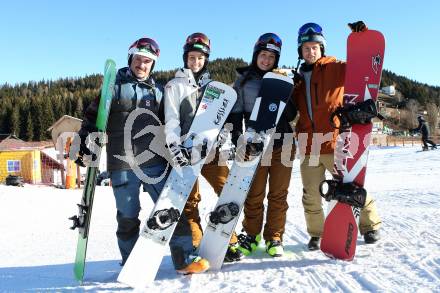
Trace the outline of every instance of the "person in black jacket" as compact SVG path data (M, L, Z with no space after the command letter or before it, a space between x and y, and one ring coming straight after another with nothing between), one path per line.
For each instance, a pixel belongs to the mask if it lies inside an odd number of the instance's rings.
M282 156L284 135L294 132L289 122L295 118L297 112L290 98L276 128L276 133L281 136L275 137L272 153L268 151L263 156L244 204L243 230L247 233L239 235L239 250L245 255L250 255L256 248L261 240L261 232L265 241L267 253L271 256L276 257L283 255L282 237L284 233L288 206L287 197L292 170L292 166L286 166ZM247 129L252 110L258 96L264 74L278 68L282 42L279 36L273 33L267 33L260 36L254 46L253 56L251 65L237 69L238 76L234 84L234 88L237 93L237 101L232 110L227 121L233 123L232 141L239 149L238 138L243 132L243 120ZM287 153L288 160L294 157L295 149L292 136L292 143L291 153ZM266 217L264 201L267 196L267 204ZM264 217L266 221L263 227ZM266 187L269 188L266 194Z
M422 136L423 150L428 150L428 144L430 144L431 148L432 149L436 149L437 147L435 143L431 140L429 138L430 134L429 129L429 125L428 127L427 123L423 117L424 116L418 116L418 120L419 124L418 127L415 128L410 131L413 132L420 132Z

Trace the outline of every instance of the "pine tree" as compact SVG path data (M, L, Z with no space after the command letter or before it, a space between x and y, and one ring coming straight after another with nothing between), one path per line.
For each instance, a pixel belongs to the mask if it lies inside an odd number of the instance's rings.
M33 125L32 116L30 112L28 112L27 119L26 137L24 138L28 141L32 141L34 137L34 129Z
M10 120L10 133L15 134L13 135L19 136L20 134L20 120L19 109L18 107L14 107L11 109Z

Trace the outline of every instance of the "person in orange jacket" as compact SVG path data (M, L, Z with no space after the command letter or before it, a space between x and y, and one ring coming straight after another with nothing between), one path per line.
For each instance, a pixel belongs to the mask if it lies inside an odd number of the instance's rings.
M296 78L293 98L300 115L296 127L296 132L298 139L298 147L301 157L300 168L303 186L303 196L302 200L308 233L311 237L308 246L309 250L315 250L319 249L321 235L323 231L324 215L321 196L319 192L319 185L325 178L325 171L333 172L335 142L338 132L330 125L330 115L343 102L344 84L346 64L333 57L325 55L326 41L321 27L315 23L305 23L298 31L298 67L302 58L304 60L299 69L299 73ZM361 211L360 220L360 231L366 243L375 243L380 237L378 232L381 223L374 200L368 195L365 206ZM349 25L353 32L359 32L367 30L366 24L360 21Z

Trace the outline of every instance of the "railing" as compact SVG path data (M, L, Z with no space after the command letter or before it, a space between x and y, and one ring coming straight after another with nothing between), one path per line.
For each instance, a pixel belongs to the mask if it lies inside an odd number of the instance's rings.
M372 144L378 146L410 146L419 145L423 142L421 142L421 137L419 136L396 136L381 134L374 134L372 137ZM430 139L434 142L438 144L440 140L440 136L431 136Z

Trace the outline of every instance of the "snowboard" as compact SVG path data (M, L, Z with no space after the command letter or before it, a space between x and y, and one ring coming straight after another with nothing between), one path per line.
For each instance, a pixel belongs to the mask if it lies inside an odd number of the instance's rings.
M78 214L70 218L73 222L71 229L78 228L79 233L74 268L74 273L75 277L78 281L82 282L84 275L85 264L90 224L91 219L94 195L96 183L96 177L98 173L98 164L94 164L91 166L87 167L87 171L85 181L81 202L78 206L79 209ZM109 113L112 100L116 76L116 63L112 60L108 59L105 64L104 74L96 122L96 127L99 133L104 133L106 130ZM102 147L98 147L94 150L96 157L96 162L99 162Z
M210 270L220 270L222 266L231 236L234 231L246 198L251 186L260 161L271 141L272 135L275 131L276 126L291 95L293 88L293 80L286 76L269 72L264 75L260 89L259 96L256 100L249 121L249 127L253 130L245 132L244 137L255 134L260 136L264 146L261 153L244 160L240 156L236 155L227 179L214 209L210 214L208 223L199 247L199 255L209 261L210 265Z
M416 151L416 153L421 152L431 151L440 149L439 146L440 148L440 144L436 144L435 147L436 148L428 147L426 150L423 146L421 150Z
M190 166L173 168L159 197L149 217L144 224L137 242L118 277L118 281L137 289L141 289L154 280L166 249L175 229L176 225L190 193L200 173L207 157L199 159ZM193 120L184 145L196 147L204 145L208 154L213 147L230 111L235 103L237 98L235 90L231 87L216 81L212 81L207 84Z
M383 62L384 58L385 40L380 31L368 30L364 32L352 33L348 36L347 47L347 58L344 87L343 107L347 108L369 102L371 106L375 104L379 89ZM340 132L336 141L334 160L335 182L344 184L349 183L357 187L344 195L350 197L349 193L363 189L365 179L372 126L372 122L362 124L352 124L350 128ZM359 219L361 210L359 206L350 205L336 200L331 200L328 205L328 212L324 224L323 232L320 246L323 253L332 258L344 260L352 260L355 255ZM364 199L366 194L364 189Z

